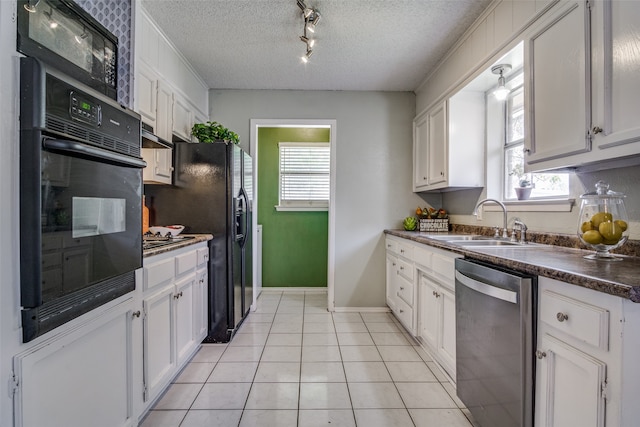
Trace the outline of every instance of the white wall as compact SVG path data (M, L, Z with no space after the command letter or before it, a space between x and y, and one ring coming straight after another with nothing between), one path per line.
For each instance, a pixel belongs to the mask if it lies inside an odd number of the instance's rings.
M7 386L9 384L11 369L11 357L21 339L17 329L19 301L18 291L19 281L19 257L18 172L19 147L18 138L18 57L15 46L16 26L12 19L16 6L15 2L2 0L0 4L0 178L0 198L2 205L0 212L0 224L3 224L3 237L0 241L0 309L0 382L4 391L0 394L0 426L11 426L12 414L12 401L9 397Z
M336 203L335 292L335 307L385 307L384 228L400 228L402 219L412 213L416 206L425 204L421 198L411 192L412 121L415 114L415 95L410 93L372 92L231 90L210 90L210 118L239 133L242 148L249 149L249 119L334 119L337 123Z

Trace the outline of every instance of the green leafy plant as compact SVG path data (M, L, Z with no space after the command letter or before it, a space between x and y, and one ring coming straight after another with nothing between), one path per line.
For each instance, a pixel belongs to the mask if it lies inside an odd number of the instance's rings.
M522 163L516 163L509 174L511 176L518 176L519 186L522 187L530 187L532 184L530 178L530 174L524 172L524 168Z
M225 127L219 123L214 121L208 121L205 123L195 123L192 128L191 133L194 136L202 143L212 143L216 141L227 141L235 144L239 144L239 136L234 132Z

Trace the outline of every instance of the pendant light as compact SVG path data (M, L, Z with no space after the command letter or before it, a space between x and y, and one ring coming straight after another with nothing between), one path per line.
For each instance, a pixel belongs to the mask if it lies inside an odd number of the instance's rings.
M501 101L505 101L510 91L506 86L506 81L503 75L503 73L510 71L512 67L510 64L500 64L492 67L491 70L493 74L499 75L498 83L498 87L494 90L493 94L497 100Z

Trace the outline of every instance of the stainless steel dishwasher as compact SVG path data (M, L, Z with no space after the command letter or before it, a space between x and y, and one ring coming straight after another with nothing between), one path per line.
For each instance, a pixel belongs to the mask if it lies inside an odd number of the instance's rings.
M534 365L536 291L537 281L536 277L505 269L489 264L467 259L456 259L456 354L457 394L471 412L478 424L483 427L533 427Z

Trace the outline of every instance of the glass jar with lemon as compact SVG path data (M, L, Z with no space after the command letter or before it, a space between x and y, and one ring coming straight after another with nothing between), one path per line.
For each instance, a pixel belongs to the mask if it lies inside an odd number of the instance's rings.
M581 206L577 234L581 241L589 248L596 251L592 254L586 255L585 258L589 259L615 261L622 259L609 252L623 245L628 240L628 219L624 203L625 194L610 191L608 183L600 181L595 184L596 191L586 193L580 196L581 200Z

